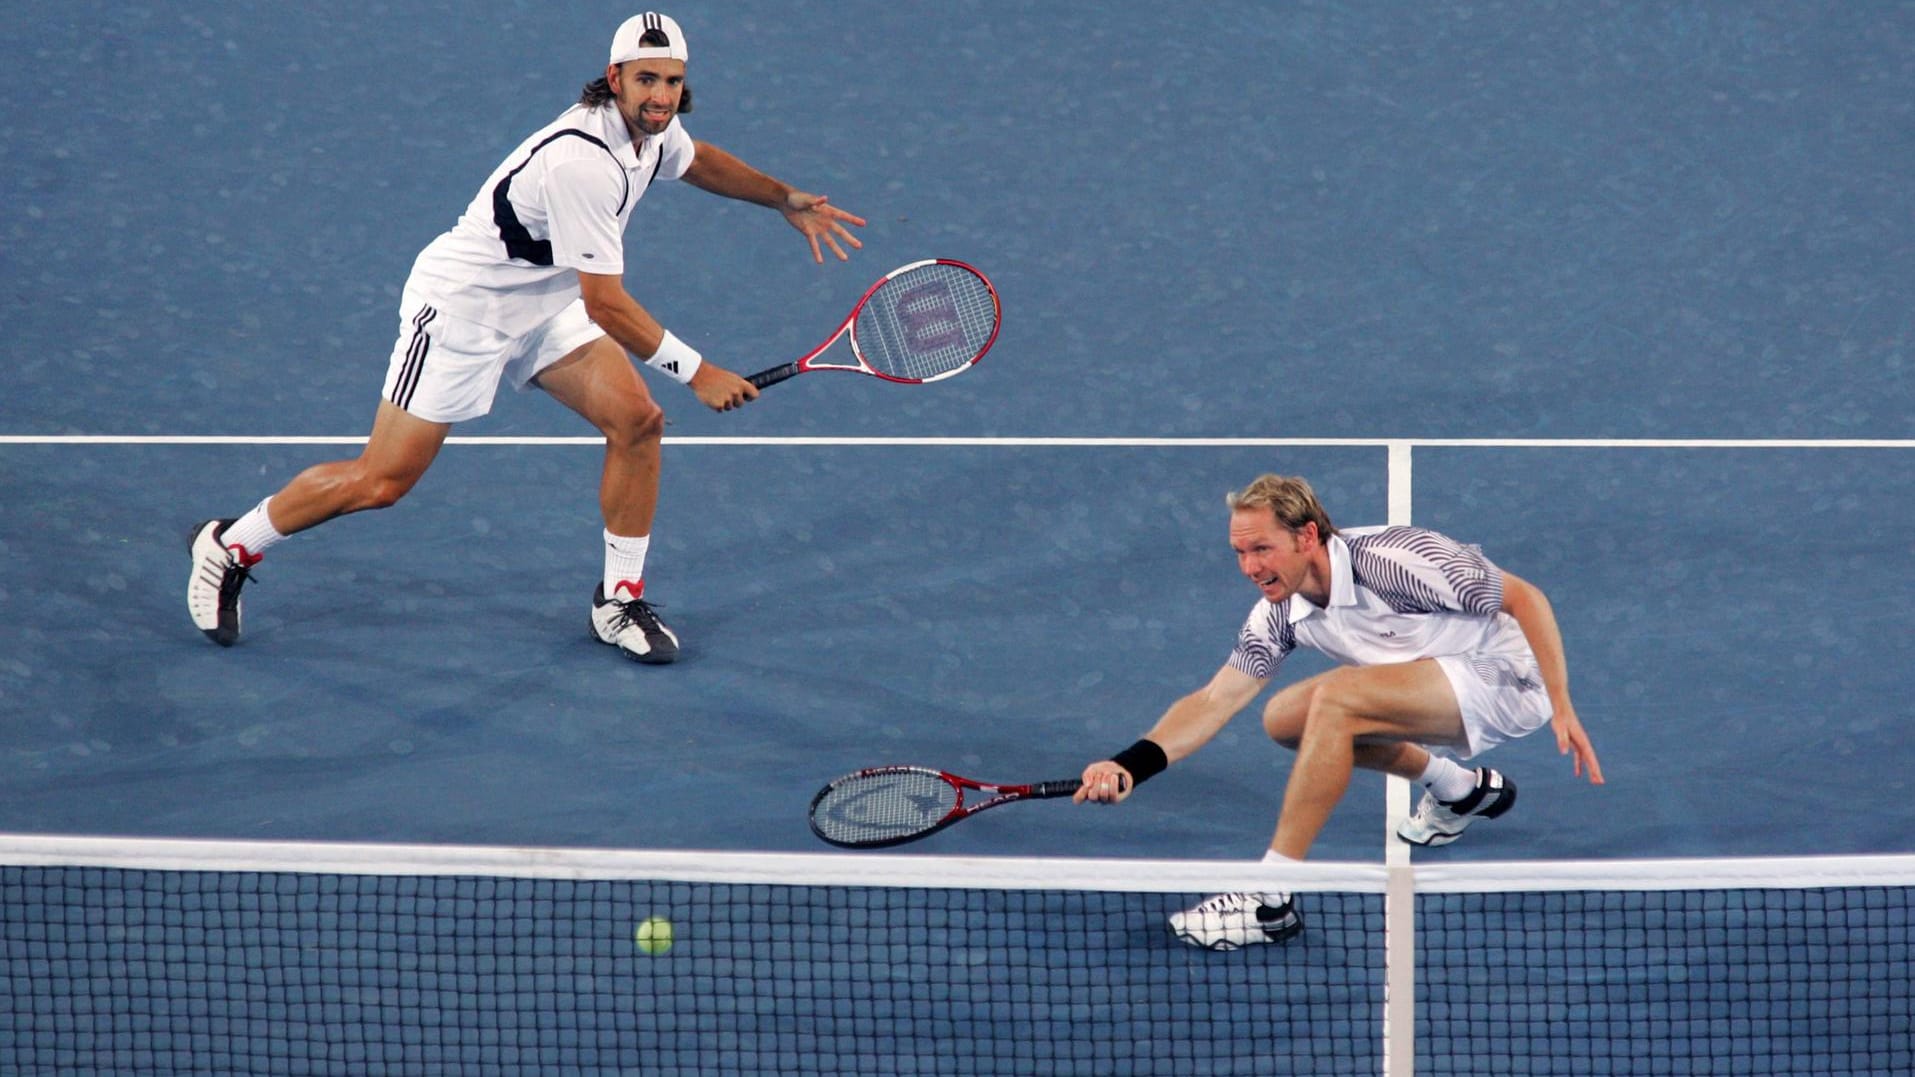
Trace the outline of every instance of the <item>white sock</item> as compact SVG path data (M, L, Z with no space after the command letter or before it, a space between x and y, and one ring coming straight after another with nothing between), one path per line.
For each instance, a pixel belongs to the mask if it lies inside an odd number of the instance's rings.
M1290 894L1279 891L1266 891L1261 896L1263 903L1275 907L1280 907L1290 900ZM1295 859L1284 855L1273 849L1268 849L1262 859L1262 863L1282 863L1289 864L1300 863Z
M1418 780L1441 802L1450 803L1466 798L1477 786L1477 775L1473 769L1466 768L1450 758L1432 754L1428 764Z
M604 592L608 599L616 597L621 587L626 591L626 600L641 598L643 593L643 573L650 540L649 535L634 537L616 536L608 530L604 532L605 550L603 581Z
M261 558L267 549L287 538L273 527L266 507L272 498L268 497L224 530L221 536L221 543L230 549L238 548L241 563L249 565Z

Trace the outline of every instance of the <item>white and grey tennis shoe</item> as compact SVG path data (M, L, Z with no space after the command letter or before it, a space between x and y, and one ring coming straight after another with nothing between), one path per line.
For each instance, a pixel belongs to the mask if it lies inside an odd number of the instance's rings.
M231 646L240 637L242 608L240 591L250 577L250 565L220 541L220 536L235 520L214 518L194 527L189 540L189 550L192 562L187 595L189 610L194 622L208 638L222 646Z
M653 605L640 598L606 598L602 582L595 590L591 620L593 636L600 642L618 647L627 658L647 664L666 664L675 661L679 654L679 641L674 632L661 621Z
M1507 811L1516 801L1516 785L1498 772L1489 768L1478 768L1476 788L1461 800L1445 803L1426 790L1420 800L1416 811L1398 827L1397 834L1403 841L1422 846L1441 846L1455 841L1472 822L1478 819L1493 819Z
M1302 922L1289 893L1227 893L1214 896L1189 909L1172 914L1168 919L1172 933L1184 943L1216 951L1231 951L1247 945L1284 942L1302 932Z

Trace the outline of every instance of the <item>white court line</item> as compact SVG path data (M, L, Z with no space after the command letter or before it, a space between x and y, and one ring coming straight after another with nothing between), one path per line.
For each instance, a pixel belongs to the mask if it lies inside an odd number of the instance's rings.
M1340 438L1070 437L979 437L667 436L663 440L666 445L734 447L846 447L1183 448L1347 447L1524 448L1691 449L1915 449L1915 439L1504 438ZM366 442L366 436L129 435L0 435L0 445L357 445ZM527 436L450 436L446 444L510 446L601 446L604 440L596 436L537 437Z

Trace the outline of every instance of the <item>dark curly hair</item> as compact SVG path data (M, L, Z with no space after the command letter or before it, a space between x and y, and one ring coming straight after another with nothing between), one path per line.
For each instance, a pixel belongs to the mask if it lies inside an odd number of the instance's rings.
M588 108L596 108L613 100L615 96L605 75L585 84L578 104ZM638 41L641 46L656 47L668 47L670 42L660 30L647 30ZM682 93L677 112L682 115L691 112L693 107L692 90L688 82L682 86Z

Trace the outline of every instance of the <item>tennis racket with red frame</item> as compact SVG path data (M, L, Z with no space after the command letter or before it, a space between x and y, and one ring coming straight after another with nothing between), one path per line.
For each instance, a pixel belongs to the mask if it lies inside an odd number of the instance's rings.
M857 771L828 783L814 796L809 809L809 826L820 839L834 845L851 848L871 848L895 845L920 839L987 809L1018 801L1072 796L1082 784L1077 778L1022 785L993 785L922 766L885 766ZM970 794L979 794L981 799L969 800Z
M810 370L836 370L863 373L896 383L921 384L955 376L974 365L992 347L999 329L1001 310L996 290L980 271L964 263L946 259L929 259L899 267L871 286L832 336L799 360L750 375L747 379L759 390ZM828 362L820 358L842 337L848 336L852 363Z

